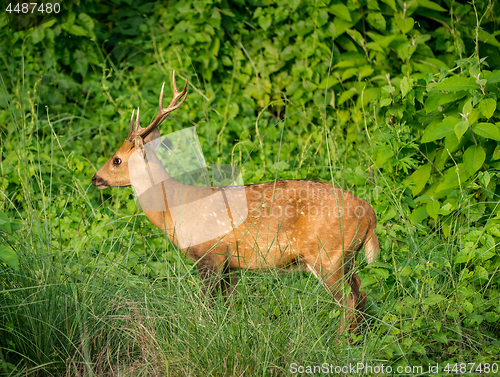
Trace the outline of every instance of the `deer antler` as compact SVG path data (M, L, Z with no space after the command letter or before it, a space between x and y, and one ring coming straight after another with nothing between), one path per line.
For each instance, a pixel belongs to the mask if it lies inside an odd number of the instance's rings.
M136 116L135 125L133 120L134 116L134 109L130 122L127 140L133 141L137 135L143 138L147 136L153 129L157 128L170 113L180 107L187 97L187 78L183 90L179 92L176 85L175 72L173 70L173 79L174 95L171 102L167 108L163 108L163 99L164 83L163 83L159 99L159 112L153 121L145 128L141 128L139 121L139 108Z

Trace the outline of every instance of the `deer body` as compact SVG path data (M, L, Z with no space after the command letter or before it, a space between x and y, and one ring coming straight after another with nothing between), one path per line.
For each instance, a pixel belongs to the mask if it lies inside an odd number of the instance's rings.
M359 250L364 247L369 263L375 259L379 251L378 239L375 234L376 216L370 205L351 194L331 184L307 180L286 180L241 186L196 187L183 184L170 177L155 154L152 141L159 137L158 126L168 113L179 106L185 98L185 88L180 94L177 90L174 77L175 96L170 106L162 112L162 93L160 97L160 113L150 126L144 129L140 128L137 114L135 131L131 120L129 136L118 151L103 166L92 179L93 184L101 188L116 186L133 186L139 194L139 200L145 214L154 225L166 233L169 237L188 257L196 262L202 278L207 278L216 273L233 271L237 269L260 270L285 267L294 264L302 265L320 279L339 303L347 306L347 318L341 322L341 327L355 327L359 319L355 312L359 314L364 310L366 295L359 291L360 279L353 271L352 267ZM233 274L219 282L224 293L235 281ZM347 297L343 297L343 283L349 283L351 290ZM199 224L194 230L182 224ZM234 206L229 210L229 203L241 203ZM205 240L202 242L190 242L191 239ZM207 290L212 291L217 286L211 285Z

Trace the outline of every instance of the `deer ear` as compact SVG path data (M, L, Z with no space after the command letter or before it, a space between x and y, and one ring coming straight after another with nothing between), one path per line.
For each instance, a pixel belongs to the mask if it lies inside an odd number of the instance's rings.
M136 148L136 152L144 158L146 157L145 149L144 146L144 142L141 136L136 136L134 140L135 148Z

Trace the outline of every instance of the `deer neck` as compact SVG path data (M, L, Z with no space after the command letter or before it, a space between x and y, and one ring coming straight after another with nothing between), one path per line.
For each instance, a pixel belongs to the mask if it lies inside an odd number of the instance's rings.
M179 183L172 178L159 160L155 152L153 143L149 143L145 145L145 152L137 151L133 151L129 159L129 172L131 184L134 188L140 205L148 219L157 227L168 234L172 240L173 236L172 232L173 228L173 223L168 206L167 191Z

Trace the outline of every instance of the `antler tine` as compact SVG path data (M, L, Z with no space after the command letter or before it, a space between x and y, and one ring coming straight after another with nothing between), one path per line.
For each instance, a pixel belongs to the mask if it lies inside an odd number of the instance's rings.
M142 131L142 129L140 125L139 116L139 106L138 109L136 116L135 127L135 133L138 134L139 134L140 131Z
M162 112L163 108L163 97L164 89L165 81L162 85L162 86L159 99L159 112ZM174 84L175 86L175 81Z
M128 136L127 139L130 139L133 135L134 128L133 125L133 121L135 110L134 108L133 111L133 112L130 120Z
M185 97L186 92L187 84L188 83L187 79L186 79L184 87L182 91L183 92L179 92L176 84L175 73L175 69L173 72L173 76L172 81L173 79L174 93L174 97L173 99L166 110L168 110L168 112L170 112L180 107L184 101L186 99L187 95ZM184 98L178 103L177 102L183 97L184 95Z
M176 85L175 76L175 70L173 73L173 78L174 96L171 102L167 108L163 108L163 99L164 83L163 83L159 99L159 111L157 115L150 125L143 129L135 128L138 135L143 137L149 134L151 130L159 126L169 113L175 110L181 106L187 96L187 78L182 92L179 92Z

